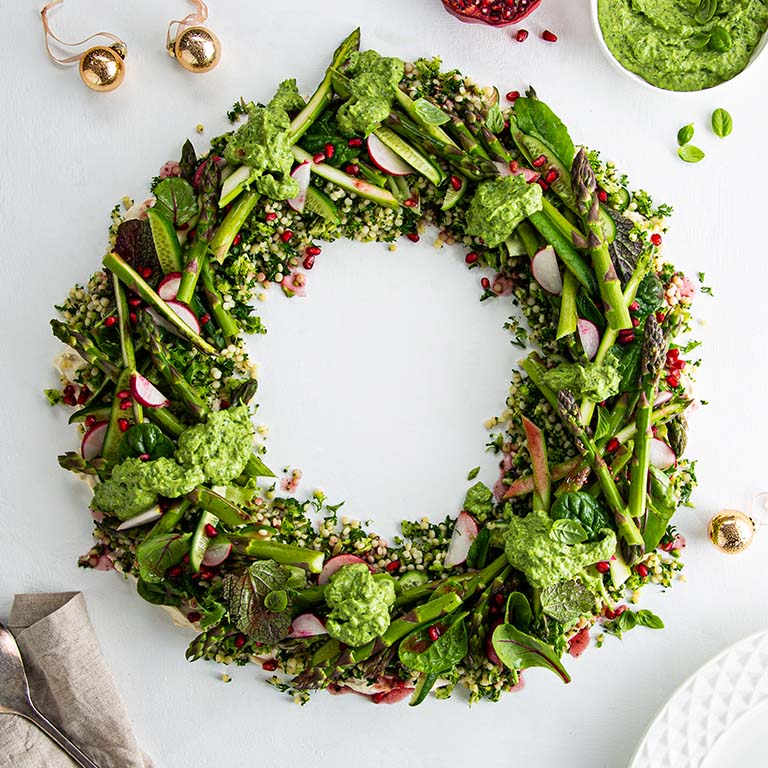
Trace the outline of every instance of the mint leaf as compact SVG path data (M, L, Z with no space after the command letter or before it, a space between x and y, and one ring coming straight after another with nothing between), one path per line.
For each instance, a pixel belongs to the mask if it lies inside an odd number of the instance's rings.
M678 156L684 161L688 163L696 163L700 161L705 157L705 153L697 147L688 143L687 145L683 146L678 149Z
M541 592L542 611L559 622L568 625L572 624L582 615L590 613L595 608L595 598L591 591L580 582L572 580L555 584L545 588Z
M682 146L689 143L692 138L694 134L694 128L693 124L689 124L680 128L678 132L677 137L678 145Z
M718 108L713 112L711 122L713 131L719 138L724 138L731 134L733 127L733 121L731 116L724 108Z

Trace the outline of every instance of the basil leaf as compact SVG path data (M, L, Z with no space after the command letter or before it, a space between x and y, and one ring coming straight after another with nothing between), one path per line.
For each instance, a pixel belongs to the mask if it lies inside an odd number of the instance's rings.
M488 112L486 120L486 126L493 134L499 134L503 132L505 124L504 117L498 105L493 105Z
M700 161L705 157L705 153L700 149L694 145L688 144L678 149L678 156L684 161L688 163L696 163Z
M541 592L541 599L542 611L560 623L568 625L573 624L579 617L590 613L595 608L595 597L591 591L580 582L573 580L558 583L545 588Z
M491 490L480 481L470 488L467 492L463 506L464 511L472 515L478 523L482 523L493 510L493 495Z
M713 131L719 138L724 138L731 134L733 127L733 121L731 116L724 108L718 108L713 112L711 122Z
M155 208L176 226L186 223L196 215L198 211L197 199L192 185L184 179L179 177L170 177L159 182L154 191L156 199Z
M718 0L701 0L698 9L695 11L694 16L698 24L703 25L710 21L714 16L717 10L718 4Z
M680 128L677 134L677 141L679 146L682 146L690 142L694 134L694 124L689 124Z
M711 38L711 34L707 32L702 32L694 35L690 38L689 47L693 50L702 50L709 45Z
M569 170L572 166L575 153L573 142L565 125L545 103L535 98L523 97L516 100L514 110L518 126L521 131L537 138L549 147L554 153L557 159Z
M712 30L709 42L709 47L716 52L724 53L731 49L733 42L730 32L724 27L720 25L715 25Z
M485 565L487 561L488 550L490 545L491 535L490 528L482 527L477 536L470 546L467 556L466 563L467 567L471 568L482 569Z
M444 111L424 98L419 98L414 103L414 109L422 121L430 125L438 126L449 122L450 118Z
M636 622L638 625L653 629L664 629L664 624L661 618L647 609L642 609L635 613Z
M588 536L586 530L578 520L565 518L561 518L554 521L550 530L550 538L563 544L571 545L585 542Z
M148 422L144 422L133 426L126 431L119 445L119 460L122 461L130 457L136 458L142 456L148 456L151 461L162 457L173 458L176 449L172 441L164 435L158 427Z
M189 551L192 533L170 533L157 535L142 542L137 549L137 556L140 578L147 583L161 583L167 570L180 562Z
M474 480L478 475L480 471L480 467L478 466L470 470L470 471L467 476L467 480L470 481Z
M592 541L601 539L600 531L607 529L614 529L614 523L610 514L601 502L586 492L577 491L563 494L553 504L550 514L554 521L553 527L567 522L578 523L585 535L585 539Z
M635 613L630 610L625 610L618 618L604 625L607 632L621 638L624 633L633 629L637 626L637 621Z
M505 622L524 632L528 632L532 619L532 611L528 599L521 592L512 592L509 596L507 600L505 612Z
M560 662L558 657L552 647L533 637L520 631L510 624L502 624L495 629L492 636L492 645L497 655L504 665L511 669L518 671L534 667L541 667L549 669L555 673L566 683L570 682L570 676Z
M438 674L446 672L462 661L468 652L468 639L464 616L448 627L439 621L418 629L406 637L399 646L399 659L404 666L415 671L430 674ZM442 629L442 633L433 642L429 636L430 628Z

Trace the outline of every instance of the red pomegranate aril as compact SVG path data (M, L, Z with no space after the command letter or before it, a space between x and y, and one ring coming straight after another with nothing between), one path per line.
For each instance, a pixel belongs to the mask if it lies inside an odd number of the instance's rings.
M183 572L183 566L177 565L171 567L167 570L166 574L169 578L173 579L177 578L181 576Z
M327 159L332 159L335 154L335 147L332 143L327 143L324 148L324 152Z
M547 162L547 157L542 154L536 158L532 161L532 165L537 168L544 166Z
M632 319L632 323L633 327L638 327L640 324L640 319L637 317L633 317Z
M495 27L502 27L517 23L527 16L539 6L541 0L443 0L443 5L449 13L463 21L473 23L482 23Z
M324 162L327 156L323 153L318 153L313 156L313 163L316 164L320 164Z
M209 314L205 312L200 318L200 324L202 325L206 325L210 322L211 318Z
M470 265L476 263L479 258L478 254L475 252L469 252L465 257L465 262Z
M205 533L208 538L215 538L217 534L217 528L210 523L206 524L204 529Z
M558 37L554 33L549 30L545 30L542 34L542 39L548 42L554 43L558 41Z
M656 319L659 324L663 323L666 318L666 313L660 311L656 313Z
M412 198L408 198L410 199L406 199L403 203L404 206L412 208L417 206L418 205L418 201Z
M514 174L517 174L520 168L519 163L517 160L512 160L510 161L509 162L509 167L510 171Z
M420 238L419 234L415 233L408 233L406 236L410 241L415 243L419 242Z
M144 462L149 461L151 458L150 454L146 453L143 453L138 456L139 460L143 461Z
M506 100L512 103L514 103L521 95L519 91L515 90L516 91L511 91L506 94Z
M237 233L233 239L233 246L238 246L241 241L241 237L240 233Z
M310 270L314 267L315 261L315 256L310 254L305 257L303 261L303 266L305 270Z
M90 415L85 418L85 426L88 428L92 426L96 423L96 419L94 415Z
M595 564L595 568L599 573L604 574L610 571L610 563L607 561L601 561Z
M346 173L352 176L358 176L360 172L359 166L355 164L348 164L345 168Z
M521 43L526 41L529 35L528 31L524 29L521 29L516 33L515 38L517 42Z
M268 212L265 216L265 221L267 222L271 222L275 221L278 217L277 213L273 212Z
M107 317L104 321L104 325L107 327L112 327L116 325L118 321L118 318L114 315L112 315Z
M132 403L130 399L125 399L120 402L120 410L127 410L131 408L132 407Z
M661 246L662 242L662 237L659 233L655 233L651 235L650 240L653 245L657 247Z
M238 634L235 639L234 643L235 643L236 648L241 648L245 645L246 639L245 635L241 634Z
M77 397L77 405L84 405L88 400L91 394L90 389L86 386L82 386L79 393Z
M618 339L619 344L623 345L627 345L632 343L635 339L635 333L633 329L624 329L619 332Z
M437 626L433 626L435 625L429 627L428 631L428 635L431 641L434 642L440 637L440 632Z
M481 281L481 285L483 289L487 291L488 290L490 289L490 281L487 277L483 277Z
M278 668L278 663L275 659L271 659L266 661L262 663L262 669L266 671L274 671Z
M536 181L543 191L545 192L549 190L549 185L544 179L540 178L539 177Z
M608 197L607 191L600 189L597 194L598 198L599 201L603 203L607 201Z
M305 253L309 256L318 256L321 252L321 248L316 246L310 246L305 249Z
M130 398L131 395L130 390L125 389L127 390L122 390L117 393L117 395L118 399L123 400Z
M396 570L400 567L400 562L399 560L395 560L391 562L384 568L388 572L392 572Z
M362 147L363 143L363 138L355 137L348 140L348 146L351 148L357 148Z
M127 300L130 307L136 308L141 307L142 303L141 299L137 297L133 297Z
M136 312L130 312L129 315L129 319L131 323L132 324L136 324L138 320L138 317Z
M629 309L634 312L638 311L640 309L640 305L638 301L635 300L630 304Z
M126 418L121 418L117 421L120 432L126 432L130 426L130 422Z
M450 177L450 181L451 185L455 191L459 191L462 187L462 180L457 176L454 175Z
M546 175L544 180L549 184L551 184L559 178L559 172L555 169L551 169Z
M152 274L153 270L149 267L143 267L145 268L141 268L140 273L141 276L146 279L150 277Z
M666 383L673 389L679 387L679 380L677 376L671 374L666 377Z
M649 574L649 570L643 563L636 565L635 570L638 576L643 579L647 578Z
M293 232L290 230L286 230L281 234L280 238L283 243L289 243L293 236Z
M197 623L201 618L201 614L196 611L192 611L187 614L187 620L192 623Z
M613 437L606 443L606 451L610 453L617 451L620 446L620 442L617 438Z

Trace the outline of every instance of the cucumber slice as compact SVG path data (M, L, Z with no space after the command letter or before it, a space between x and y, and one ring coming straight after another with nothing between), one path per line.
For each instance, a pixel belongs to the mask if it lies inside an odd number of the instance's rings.
M337 207L330 197L310 184L307 193L307 197L305 205L305 209L333 223L334 225L339 226L341 222Z
M397 579L397 585L400 590L404 592L417 587L422 586L428 582L428 577L423 572L415 571L407 572Z
M112 407L101 402L86 406L72 414L68 421L69 424L80 423L84 422L88 416L93 416L98 422L108 418Z
M172 223L162 214L151 207L147 212L147 216L151 229L155 248L160 266L164 274L182 271L183 267L182 252L178 237Z
M417 706L425 700L430 691L438 680L439 679L439 675L435 673L422 673L419 678L418 682L410 700L409 701L409 706Z
M436 186L440 185L445 180L445 174L427 158L421 154L390 129L381 125L375 132L376 136L388 147Z
M616 209L621 212L625 211L631 202L631 194L627 189L621 188L616 194L612 195L610 199Z
M199 572L202 561L210 541L205 529L209 524L215 527L218 522L218 518L207 511L203 511L200 517L196 528L192 538L190 553L190 563L195 573Z
M219 205L220 208L224 207L237 197L244 188L254 179L254 170L247 166L242 166L237 169L223 182L220 194Z
M605 207L600 206L599 213L600 221L605 238L608 243L614 242L616 235L616 225L613 218Z
M457 190L450 185L447 191L441 208L444 211L450 210L465 196L469 185L466 179L461 176L462 182L461 187Z

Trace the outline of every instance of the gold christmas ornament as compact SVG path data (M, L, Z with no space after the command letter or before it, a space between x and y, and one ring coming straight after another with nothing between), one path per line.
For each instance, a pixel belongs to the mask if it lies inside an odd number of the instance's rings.
M723 510L711 519L708 529L708 535L713 544L721 551L727 554L737 554L742 552L750 546L754 538L756 529L754 521L749 516L738 510Z
M64 0L52 0L41 10L41 14L45 38L46 49L51 60L62 65L78 64L79 74L86 86L97 92L107 92L115 90L123 81L125 76L125 57L127 53L127 47L121 39L109 32L99 32L79 42L68 43L55 36L49 28L48 13L57 6L62 4ZM63 48L72 48L81 46L99 36L113 41L112 45L96 45L81 53L63 57L55 55L51 47L51 40Z
M221 57L221 45L219 39L212 31L201 25L208 19L208 8L202 0L192 0L197 8L197 12L188 14L184 19L171 21L168 28L166 47L170 56L174 57L185 70L194 73L203 73L212 70L218 63Z

